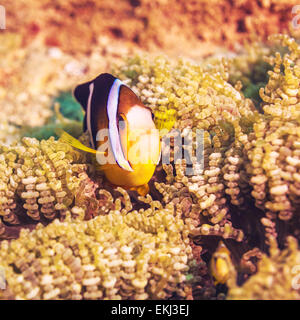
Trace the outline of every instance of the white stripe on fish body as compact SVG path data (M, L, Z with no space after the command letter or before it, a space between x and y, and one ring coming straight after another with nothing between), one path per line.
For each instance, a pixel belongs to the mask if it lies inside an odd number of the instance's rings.
M128 171L133 171L128 161L125 159L120 141L119 133L117 125L117 115L119 98L120 90L121 85L125 85L117 78L113 83L109 93L107 104L107 111L109 123L108 127L109 131L110 141L113 153L116 160L119 166Z
M89 87L89 94L87 108L87 126L90 138L90 142L93 149L95 149L91 127L91 102L94 89L94 83L92 82Z

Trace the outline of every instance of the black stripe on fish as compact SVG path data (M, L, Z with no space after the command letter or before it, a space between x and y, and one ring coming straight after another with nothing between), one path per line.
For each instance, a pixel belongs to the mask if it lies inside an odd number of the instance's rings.
M98 129L98 123L99 117L107 116L107 102L110 90L116 78L110 74L104 73L97 77L93 80L80 85L76 87L74 91L74 95L77 100L82 106L86 112L83 127L84 131L90 128L90 134L92 138L92 144L95 149L96 145L96 137ZM93 83L93 92L91 98L90 106L88 106L88 101L90 94L90 87ZM88 119L88 112L90 115L90 119ZM90 108L88 111L88 107Z

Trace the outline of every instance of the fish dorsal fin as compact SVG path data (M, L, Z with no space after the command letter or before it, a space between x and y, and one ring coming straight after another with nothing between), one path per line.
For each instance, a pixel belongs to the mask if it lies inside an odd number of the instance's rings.
M87 108L87 106L89 94L90 90L89 91L90 82L88 82L77 86L74 91L74 96L76 99L81 105L84 109L85 111Z
M81 104L85 111L87 111L89 95L90 95L90 87L91 83L94 83L96 88L99 90L101 95L103 94L103 91L108 91L111 87L113 83L116 78L110 74L108 73L102 73L94 79L85 83L79 85L75 88L74 92L74 96L79 103Z
M129 171L133 171L132 167L126 159L123 152L121 144L117 122L117 118L119 102L120 92L120 87L124 84L118 79L116 79L113 84L110 90L107 103L107 111L109 123L109 133L110 141L112 149L115 159L119 166L125 170Z

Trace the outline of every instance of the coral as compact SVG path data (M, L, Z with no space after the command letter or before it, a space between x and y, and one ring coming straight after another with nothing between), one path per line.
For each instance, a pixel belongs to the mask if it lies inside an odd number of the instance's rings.
M26 215L35 220L41 220L42 218L51 219L57 216L62 218L73 202L81 183L87 180L87 166L84 162L84 158L81 154L62 142L55 141L53 137L48 140L39 141L33 138L24 137L20 144L15 144L8 147L2 146L0 155L1 159L1 173L0 177L1 193L1 212L2 220L11 224L19 224Z
M191 294L191 289L186 276L189 269L189 264L193 257L186 228L181 219L174 217L174 208L170 205L165 208L134 211L129 212L125 211L115 210L104 216L99 216L89 221L73 220L69 218L63 222L56 220L46 227L40 225L32 232L22 230L18 239L10 242L5 241L1 242L0 259L1 267L5 275L7 284L6 290L1 290L0 295L2 299L129 299L166 299L176 295L177 298L188 298Z
M299 300L300 296L298 278L299 280L300 252L298 248L298 244L296 239L292 237L287 237L287 248L280 251L274 238L270 239L270 256L264 254L258 264L258 270L256 274L252 276L240 287L236 284L235 280L231 280L229 285L230 289L227 298L241 300L241 299L254 300Z
M299 53L299 46L294 40L286 36L280 35L274 38L279 40L291 50L290 54L285 54L283 59L279 53L266 59L273 66L273 70L269 72L270 78L265 88L260 89L260 94L264 102L262 106L264 113L263 115L256 115L253 127L253 131L245 140L243 154L244 152L243 166L249 179L252 189L251 194L255 201L255 206L265 212L266 217L262 218L261 221L266 228L266 233L277 236L278 226L276 231L275 223L278 223L277 219L285 221L290 220L299 212L299 179L298 175L300 162L299 145L299 117L300 113L298 97L299 77L298 65Z
M115 71L119 77L129 84L148 106L159 116L163 113L172 111L175 115L174 130L165 134L162 145L164 161L170 152L169 165L164 162L165 180L154 183L157 189L162 195L164 204L174 203L177 214L182 217L189 227L191 235L196 244L202 244L204 236L220 237L243 242L242 246L234 245L231 250L238 250L235 263L245 279L256 271L256 262L261 259L261 250L266 252L271 238L276 237L281 248L287 236L291 234L299 238L298 218L299 208L299 183L298 179L299 165L299 103L298 99L299 77L299 46L295 40L283 35L278 35L270 40L279 40L282 46L288 47L289 52L282 55L269 49L259 51L259 57L251 61L263 61L263 52L270 54L264 59L270 66L269 77L265 77L266 85L258 91L261 97L261 114L256 110L252 101L243 97L241 84L237 82L234 87L229 84L229 72L227 63L223 60L222 64L203 67L183 60L175 62L159 57L152 59L136 57L128 60L126 65ZM199 146L195 140L196 134L195 129L201 130L203 140L203 163L199 162L194 151ZM178 146L181 142L187 144L183 149L186 156L184 161L178 160Z
M104 179L93 156L73 149L55 137L55 129L62 128L79 138L81 131L82 111L69 93L73 86L108 70L111 62L105 54L117 61L124 51L103 37L93 36L95 22L87 18L95 4L92 0L85 9L85 17L90 23L87 42L94 42L95 46L85 46L80 42L81 49L74 53L79 35L76 23L67 42L64 34L58 34L56 44L52 36L56 29L55 25L24 48L26 37L11 34L1 37L0 90L2 118L0 128L0 154L0 239L18 238L9 242L1 241L0 262L7 279L7 289L0 292L1 298L42 299L60 298L65 299L164 299L168 298L222 299L229 287L229 298L299 298L297 290L293 289L293 266L299 263L299 251L295 242L300 240L299 217L300 177L299 129L300 113L299 105L300 51L298 43L284 34L270 38L279 42L279 46L249 42L242 54L215 55L198 63L181 58L172 59L162 56L133 55L115 66L112 73L129 85L154 112L157 127L162 128L162 159L150 183L150 194L141 198L136 193L109 185ZM245 1L223 6L225 11L232 7L257 12L258 5L262 12L276 11L275 17L282 20L278 8L290 9L284 1L275 4L271 1ZM174 10L182 5L197 23L203 16L197 13L200 2L206 14L211 12L205 1L186 3L176 2ZM233 10L231 18L240 29L256 30L258 25L253 17L245 17L245 21L236 21L238 15ZM145 41L145 35L157 37L152 19L144 20L146 31L136 42ZM62 14L54 18L62 23L64 16L78 1L56 8ZM206 39L228 37L227 27L218 32L206 33ZM135 10L139 18L143 16L143 8L154 5L144 1L138 1ZM124 37L135 38L128 24ZM79 139L88 146L89 138L85 132ZM271 23L266 31L260 27L263 37L274 27ZM132 8L132 2L123 2L121 8ZM256 19L270 22L260 12ZM55 17L51 5L49 17ZM64 22L77 21L78 16ZM195 26L199 37L201 27ZM164 8L170 4L158 2ZM116 37L119 29L112 29ZM47 25L50 20L40 20ZM241 39L236 33L232 38Z
M255 109L251 101L243 98L239 91L228 83L228 74L224 63L222 73L217 70L204 71L199 65L181 60L176 63L171 62L162 56L151 60L138 57L128 60L127 64L119 69L118 76L128 83L139 95L145 104L152 108L155 114L166 113L172 110L175 116L174 130L164 136L162 146L164 163L163 168L166 172L166 182L156 183L156 187L163 196L164 203L173 202L187 223L191 223L194 230L190 232L195 236L215 235L242 241L244 232L233 227L230 218L228 195L231 199L231 204L240 205L242 201L239 196L238 181L241 162L241 147L234 146L234 132L230 122L240 122L246 128L248 118L253 117ZM189 163L177 161L178 153L182 151L176 149L180 140L185 142L184 153L189 153ZM202 140L204 141L203 148L203 154L196 156L195 149L201 147ZM171 148L170 165L166 164L167 154ZM198 129L201 135L199 141L195 142L197 134L194 129ZM172 139L174 140L172 145L169 144ZM226 118L228 124L222 119ZM177 146L173 147L176 140Z
M259 94L259 90L266 85L269 79L268 71L271 70L271 66L264 60L264 56L268 56L283 48L274 48L274 44L267 44L255 41L245 42L243 46L243 51L233 56L229 65L229 82L235 86L240 81L242 85L242 92L246 98L250 98L254 102L257 109L262 113L261 104L262 100ZM217 61L214 62L218 65Z

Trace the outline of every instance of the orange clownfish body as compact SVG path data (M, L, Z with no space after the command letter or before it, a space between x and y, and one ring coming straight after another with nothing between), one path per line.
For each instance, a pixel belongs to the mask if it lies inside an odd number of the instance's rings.
M227 284L226 283L230 276L232 271L233 266L231 258L231 253L222 241L220 241L218 246L215 252L213 253L212 258L210 262L210 271L215 280L215 285L219 283L223 284Z
M71 137L68 142L77 148L90 152L96 153L96 159L107 180L114 185L121 186L128 189L136 189L142 194L147 193L148 189L147 184L153 175L156 167L160 159L161 150L159 133L155 126L153 119L153 115L150 108L146 107L130 88L123 84L120 80L109 74L102 74L90 82L77 86L74 92L75 97L85 109L84 131L88 131L91 145L93 150L89 150Z

